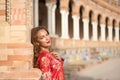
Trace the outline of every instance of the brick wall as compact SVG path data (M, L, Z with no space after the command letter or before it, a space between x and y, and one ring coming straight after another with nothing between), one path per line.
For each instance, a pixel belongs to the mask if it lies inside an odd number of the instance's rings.
M10 5L6 5L6 0L0 0L0 80L39 80L39 79L41 75L41 71L39 69L33 68L33 53L32 49L33 47L30 42L30 28L32 24L30 20L27 20L30 23L26 23L26 18L28 16L27 14L26 9L25 11L27 5L26 4L27 0L9 0ZM7 6L8 9L12 9L9 11L11 11L10 13L8 12L6 16L6 6ZM7 16L9 20L6 20ZM27 10L29 10L28 7ZM29 16L29 17L33 17L31 16ZM32 3L32 0L31 1ZM28 25L30 26L27 26Z
M39 80L41 73L42 72L38 69L33 68L33 56L32 45L28 44L23 44L17 43L15 44L0 44L0 80L2 79L2 80L6 79L4 80L9 79L13 79L18 80L16 79L22 80L26 79L33 80Z
M0 0L0 21L5 21L5 13L6 15L5 7L6 9L5 2L6 0Z

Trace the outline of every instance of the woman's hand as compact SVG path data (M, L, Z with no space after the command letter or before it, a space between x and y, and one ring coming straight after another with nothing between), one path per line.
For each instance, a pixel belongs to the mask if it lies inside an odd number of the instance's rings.
M51 52L54 57L58 60L62 60L61 59L60 55L56 52Z

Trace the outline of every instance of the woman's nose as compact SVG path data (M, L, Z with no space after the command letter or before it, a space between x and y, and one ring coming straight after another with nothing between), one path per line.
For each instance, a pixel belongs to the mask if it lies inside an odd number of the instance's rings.
M50 39L49 38L49 36L46 36L46 40Z

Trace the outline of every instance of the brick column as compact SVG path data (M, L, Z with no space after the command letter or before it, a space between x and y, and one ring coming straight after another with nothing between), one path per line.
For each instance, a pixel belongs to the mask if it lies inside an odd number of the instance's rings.
M0 3L0 21L5 21L6 20L5 16L6 18L6 13L5 8L6 10L6 7L5 3L6 5L6 0L1 0Z
M11 18L10 17L10 22L7 26L7 28L5 24L2 26L6 29L1 32L0 30L0 33L4 34L4 32L6 36L6 33L9 37L7 41L3 37L3 40L7 42L2 42L1 41L1 35L0 38L0 79L3 80L26 80L24 79L31 80L39 80L39 79L41 75L41 71L38 69L33 68L33 55L34 57L33 51L33 47L30 42L30 37L31 27L33 27L32 20L32 12L33 4L32 6L33 1L32 0L7 0L8 2L10 1L11 5L12 6L7 5L7 7L10 7L11 11L9 14ZM2 23L6 23L8 22L4 22ZM1 29L1 24L0 27Z

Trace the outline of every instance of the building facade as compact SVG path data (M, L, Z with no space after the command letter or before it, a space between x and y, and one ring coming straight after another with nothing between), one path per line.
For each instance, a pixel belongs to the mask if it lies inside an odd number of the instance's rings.
M119 0L0 0L0 79L4 80L8 79L12 79L25 80L23 79L37 80L39 79L41 75L41 71L33 67L34 65L34 61L33 63L34 58L33 47L31 43L31 39L30 36L32 27L36 27L40 25L45 25L46 27L49 31L52 38L52 48L60 52L61 56L63 56L66 60L65 64L79 62L79 60L83 59L84 55L87 54L91 56L92 54L97 52L100 53L104 53L109 57L118 57L120 53L120 20L120 4Z

